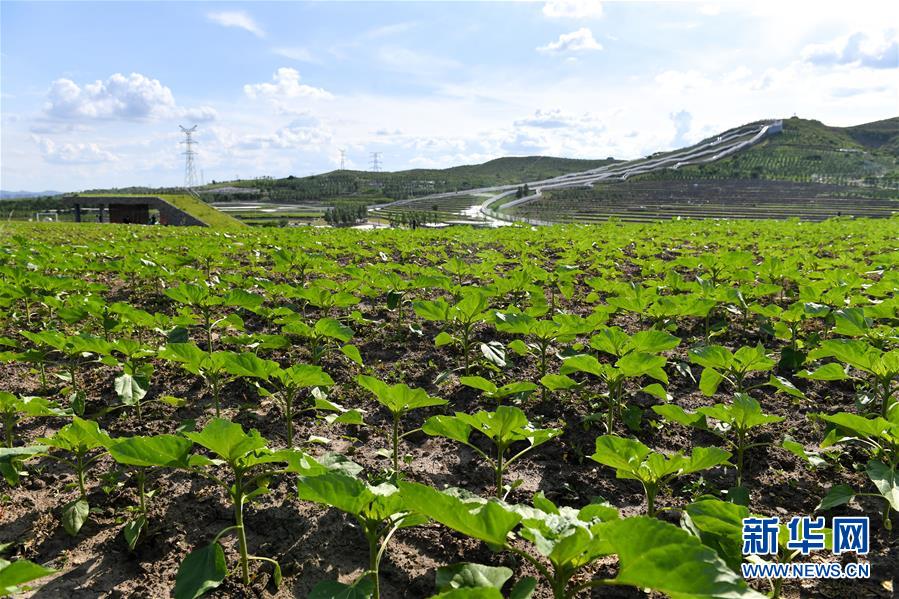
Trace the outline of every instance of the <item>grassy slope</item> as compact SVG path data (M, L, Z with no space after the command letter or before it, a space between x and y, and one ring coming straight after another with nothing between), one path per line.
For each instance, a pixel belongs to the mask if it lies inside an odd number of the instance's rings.
M229 215L219 211L205 203L185 194L151 194L142 194L159 197L181 210L196 218L212 228L225 228L244 227L243 223ZM81 194L87 196L107 196L126 197L130 194Z
M899 176L899 117L846 128L826 126L818 121L793 118L784 120L784 131L749 149L714 163L684 167L676 171L670 171L640 176L644 180L698 178L758 178L799 181L817 177L848 179L874 178L882 180Z
M391 199L398 199L395 191L410 183L432 182L425 191L420 190L414 195L423 195L427 192L439 192L518 183L522 181L542 179L601 166L615 161L610 159L588 160L533 156L529 157L505 157L474 165L466 165L444 169L419 169L391 172L374 173L366 171L339 170L309 177L266 180L252 180L233 182L222 182L206 188L223 187L239 187L260 189L271 195L295 190L299 193L312 193L324 198L340 195L345 197L350 183L357 185L360 195L365 195L367 189L376 185Z

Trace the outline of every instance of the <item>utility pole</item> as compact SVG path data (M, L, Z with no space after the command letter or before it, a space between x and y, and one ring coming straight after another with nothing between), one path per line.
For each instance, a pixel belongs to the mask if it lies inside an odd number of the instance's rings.
M343 148L339 150L340 154L340 170L345 170L345 162L346 152Z
M373 152L369 155L371 155L371 171L377 173L381 172L381 162L380 160L382 152Z

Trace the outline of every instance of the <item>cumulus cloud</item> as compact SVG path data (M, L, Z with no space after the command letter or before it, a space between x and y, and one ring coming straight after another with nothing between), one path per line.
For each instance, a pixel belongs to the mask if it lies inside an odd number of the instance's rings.
M538 52L550 54L558 54L570 52L578 52L592 50L601 50L602 46L595 39L590 29L583 27L573 32L560 35L557 41L546 44L537 48Z
M117 72L104 81L100 80L80 86L70 79L62 78L55 80L51 85L43 109L47 116L59 119L132 119L136 120L163 117L185 117L201 121L210 121L216 118L216 112L212 107L186 108L177 106L171 90L159 81L138 73L131 73L129 77Z
M598 0L550 0L544 4L542 13L547 17L552 18L570 18L574 19L593 18L599 18L602 14L602 3Z
M325 99L333 97L330 93L323 89L299 83L301 76L297 70L287 67L280 67L274 74L272 83L244 84L244 91L247 96L254 99L259 98L268 98L273 100L291 98L302 98Z
M43 158L48 162L59 164L91 164L117 161L118 157L112 153L102 149L95 143L73 143L57 144L50 138L34 137Z
M222 11L218 12L207 13L207 18L211 21L225 27L233 27L245 30L259 37L265 37L265 32L245 11Z
M272 149L287 150L320 150L326 145L330 143L333 137L329 128L318 119L307 114L299 117L270 134L248 136L239 140L236 144L237 148L244 150Z
M822 66L849 64L873 68L899 68L899 31L891 30L878 35L870 35L864 32L856 32L846 37L839 38L828 43L807 45L802 51L802 58L809 63Z

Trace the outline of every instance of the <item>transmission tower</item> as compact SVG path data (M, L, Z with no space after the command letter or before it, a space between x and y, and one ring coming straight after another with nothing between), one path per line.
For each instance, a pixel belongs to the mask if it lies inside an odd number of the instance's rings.
M343 148L339 150L340 154L340 170L345 170L345 162L346 152Z
M197 124L189 129L179 125L179 127L185 136L185 141L179 142L186 145L186 151L183 153L185 157L185 170L184 187L187 189L192 189L197 186L198 182L195 161L195 157L198 153L192 148L197 142L192 138L192 134L197 130Z
M381 172L381 161L380 163L381 152L371 152L371 171L376 173Z

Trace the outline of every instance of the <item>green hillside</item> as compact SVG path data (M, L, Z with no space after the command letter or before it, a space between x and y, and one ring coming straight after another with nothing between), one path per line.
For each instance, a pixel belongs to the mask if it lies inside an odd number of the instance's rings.
M307 177L290 177L279 179L260 179L217 183L198 190L206 201L244 200L249 201L264 199L274 202L311 202L340 198L343 202L354 197L374 203L414 197L428 194L507 184L515 184L524 181L542 179L598 167L615 162L613 159L589 160L534 156L530 157L505 157L474 165L466 165L444 169L420 169L377 173L366 171L339 170ZM247 192L217 193L211 191L217 188L245 188Z
M818 121L795 118L785 119L783 132L737 154L709 164L685 166L679 169L643 175L635 179L643 180L726 179L760 179L841 184L863 184L895 188L899 179L899 117L850 127L830 127Z

